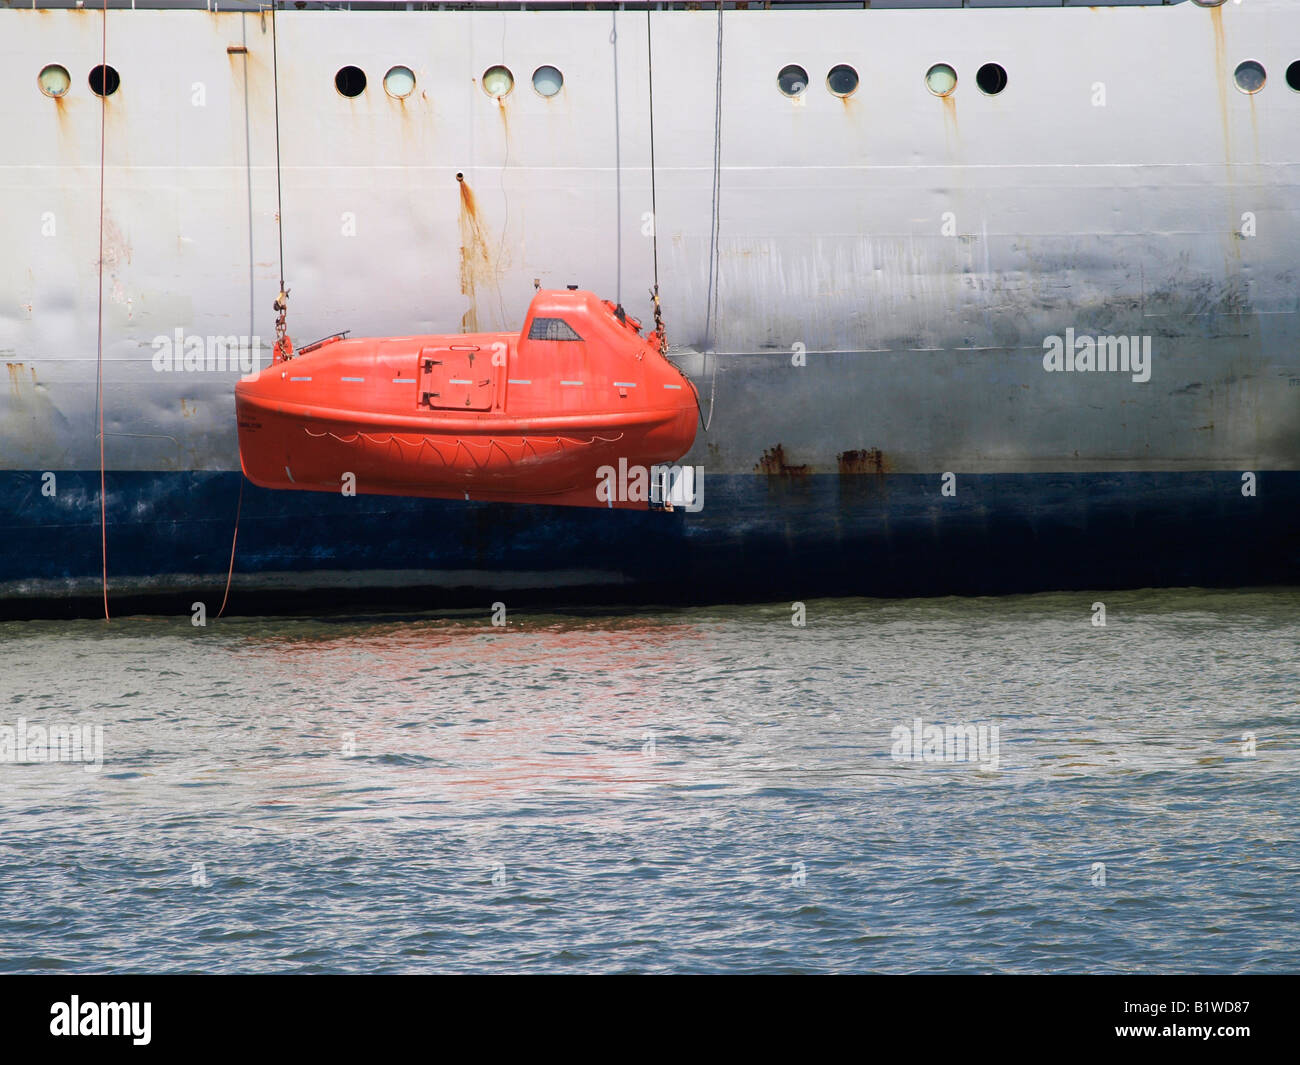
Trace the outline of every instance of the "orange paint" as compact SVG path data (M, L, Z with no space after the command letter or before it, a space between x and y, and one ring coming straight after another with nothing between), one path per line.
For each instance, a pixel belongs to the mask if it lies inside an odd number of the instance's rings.
M642 336L634 319L619 320L612 305L585 291L541 290L535 295L520 333L327 340L280 361L235 385L241 466L251 482L269 488L340 492L352 473L357 493L606 507L597 493L600 467L649 467L678 461L693 445L699 408L693 386L659 351L659 335ZM579 340L530 339L535 318L563 321ZM644 500L614 500L612 506L647 506Z

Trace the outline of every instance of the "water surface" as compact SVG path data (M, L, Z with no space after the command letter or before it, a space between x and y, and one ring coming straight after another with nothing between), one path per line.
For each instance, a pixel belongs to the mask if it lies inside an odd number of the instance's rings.
M792 625L792 604L623 613L509 611L498 628L489 609L438 616L214 619L196 629L188 617L0 623L0 723L102 725L105 761L97 773L69 763L0 763L0 971L81 972L760 971L1295 972L1300 866L1300 591L1174 590L983 599L808 601L804 627ZM997 727L997 765L896 759L896 732L925 724ZM1095 601L1105 601L1107 626L1093 625Z

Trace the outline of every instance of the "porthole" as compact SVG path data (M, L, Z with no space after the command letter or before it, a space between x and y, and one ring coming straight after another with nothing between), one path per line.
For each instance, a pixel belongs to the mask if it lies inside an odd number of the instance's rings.
M412 93L415 87L416 81L414 73L406 66L394 66L384 76L383 84L386 92L395 99L404 99Z
M498 65L491 67L484 72L482 80L483 89L490 96L497 99L503 98L511 92L514 82L512 73L506 67Z
M855 69L848 65L837 65L830 70L827 76L827 86L830 92L841 97L847 97L855 91L859 83L859 78Z
M342 95L349 98L354 98L360 95L365 90L367 82L366 76L360 68L353 66L345 66L337 72L334 80L337 91Z
M120 77L116 69L111 66L97 65L91 69L88 80L92 91L99 96L110 96L117 92L120 86Z
M808 83L808 75L802 67L795 65L789 65L781 69L778 75L778 87L783 94L789 97L797 97L806 90Z
M1288 86L1295 91L1300 92L1300 60L1298 60L1288 66L1285 76Z
M926 78L926 84L929 90L937 96L944 97L949 95L955 90L957 83L957 76L954 68L946 64L936 64L927 71Z
M69 90L71 81L69 73L65 67L57 64L52 64L44 67L40 72L38 78L38 83L41 90L45 95L55 98L62 97Z
M1266 80L1266 73L1264 67L1258 62L1251 60L1240 63L1233 75L1237 86L1242 92L1249 94L1257 93L1264 87Z
M1001 93L1006 87L1008 79L1007 72L999 63L986 63L979 68L976 75L976 85L985 95L996 95Z
M562 88L564 79L562 73L556 68L552 66L542 66L535 70L532 76L532 83L535 90L542 96L547 98L555 96Z

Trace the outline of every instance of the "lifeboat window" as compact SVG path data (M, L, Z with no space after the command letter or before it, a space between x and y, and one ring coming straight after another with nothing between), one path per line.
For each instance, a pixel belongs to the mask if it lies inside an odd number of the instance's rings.
M528 340L555 341L581 341L582 337L563 319L536 317L531 323L528 335Z

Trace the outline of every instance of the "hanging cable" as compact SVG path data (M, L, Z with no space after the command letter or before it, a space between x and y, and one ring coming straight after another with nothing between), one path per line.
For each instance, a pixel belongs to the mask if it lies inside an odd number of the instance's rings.
M273 362L293 357L292 345L287 336L287 302L289 293L285 284L284 269L282 191L281 170L281 146L278 95L278 50L276 8L273 2L271 6L273 49L273 84L277 196L277 224L279 247L280 286L278 295L273 305L277 315L275 325L277 339L273 353Z
M611 12L611 30L609 38L613 53L613 75L614 89L613 96L615 116L615 156L616 192L616 304L621 307L622 227L621 192L621 120L619 98L617 14L616 9Z
M100 479L101 575L104 615L106 621L110 620L107 586L106 508L106 486L104 432L103 375L103 273L104 249L105 157L106 103L108 92L108 71L106 59L107 21L107 0L103 0L100 81L101 117L101 132L99 190L99 243L98 266L97 347L97 406Z
M715 96L715 119L708 287L706 301L706 348L711 352L712 366L709 413L703 427L707 433L711 422L716 395L717 355L713 350L715 341L716 302L720 252L719 240L720 236L720 182L723 49L723 3L719 2L717 7L718 23L717 28Z
M646 19L649 122L650 178L652 203L651 224L653 271L652 307L655 330L659 337L659 348L661 356L667 353L666 330L662 316L659 287L657 244L658 219L657 210L654 123L652 27L651 20L651 8L647 3Z
M221 606L217 618L221 617L227 604L230 589L233 576L233 571L239 527L239 522L242 509L242 499L244 484L244 478L241 470L240 481L240 487L235 520L227 580Z
M282 194L281 179L281 153L280 124L278 100L278 43L276 29L276 9L273 3L271 8L273 47L273 80L274 118L276 153L277 204L277 220L279 243L279 268L281 293L285 291L283 236Z

